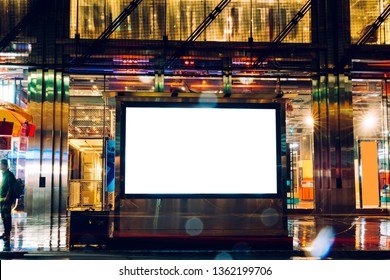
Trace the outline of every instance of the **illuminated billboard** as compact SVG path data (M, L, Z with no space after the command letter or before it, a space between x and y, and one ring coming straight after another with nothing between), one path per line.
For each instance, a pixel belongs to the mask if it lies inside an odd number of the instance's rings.
M279 104L235 104L227 103L215 104L165 103L125 103L122 108L121 175L123 179L122 194L133 197L146 196L177 197L189 196L226 197L247 196L274 196L279 194L280 180L280 134L279 127L280 117Z

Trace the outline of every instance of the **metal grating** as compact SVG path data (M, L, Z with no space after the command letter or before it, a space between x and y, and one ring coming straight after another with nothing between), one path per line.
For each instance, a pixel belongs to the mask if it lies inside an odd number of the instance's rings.
M110 109L106 108L106 112L104 116L104 107L102 106L87 107L79 106L71 106L69 113L69 138L97 138L110 137L115 134L111 125L112 121L115 120L115 111ZM103 132L105 127L105 134Z

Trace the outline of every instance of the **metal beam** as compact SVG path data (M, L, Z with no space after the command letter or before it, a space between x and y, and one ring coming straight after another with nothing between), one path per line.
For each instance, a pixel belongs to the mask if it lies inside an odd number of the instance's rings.
M101 50L102 45L107 41L112 34L123 22L138 6L143 0L132 0L131 2L119 15L105 30L84 52L81 56L74 59L73 63L79 66L83 64L95 53Z
M291 31L305 15L310 9L311 7L311 0L309 0L300 10L293 18L284 28L274 39L265 50L263 55L258 58L253 64L254 68L255 67L261 66L264 62L269 56L279 45L287 36Z
M358 50L362 48L366 44L379 28L384 21L389 17L390 13L390 4L389 4L375 21L363 34L360 39L355 43L357 44L352 45L350 49L343 57L340 62L338 66L338 70L340 70L344 68L351 60Z
M165 69L167 69L171 67L186 51L206 29L223 10L231 1L232 0L222 0L214 9L204 20L180 46L174 54L169 58L165 64Z
M17 36L34 18L34 17L41 9L45 0L41 0L41 1L36 2L27 13L15 27L11 29L9 33L0 41L0 51L3 51Z

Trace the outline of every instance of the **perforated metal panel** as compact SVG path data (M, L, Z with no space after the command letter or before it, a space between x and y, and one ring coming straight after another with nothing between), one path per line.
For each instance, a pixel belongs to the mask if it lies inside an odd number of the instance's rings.
M171 40L186 40L190 35L214 9L222 1L218 0L143 0L132 14L120 26L110 37L114 39L161 40L165 34ZM246 42L250 36L257 41L268 42L272 40L303 6L304 1L296 0L264 1L250 1L232 0L199 38L198 41L223 41ZM72 38L78 32L82 38L97 38L105 29L120 13L129 3L128 1L71 0L70 34ZM310 36L306 36L310 31L310 15L308 15L286 39L289 42L301 43L310 41Z
M69 138L96 138L111 137L114 132L111 126L112 119L115 119L115 111L106 108L106 113L104 113L104 107L102 106L87 107L79 106L72 106L71 104L69 115Z

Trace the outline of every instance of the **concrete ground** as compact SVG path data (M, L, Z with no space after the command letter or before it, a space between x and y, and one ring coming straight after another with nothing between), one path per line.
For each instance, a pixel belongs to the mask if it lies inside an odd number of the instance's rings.
M390 259L390 218L389 214L377 215L321 216L301 214L290 214L288 220L288 226L289 236L292 243L292 249L281 249L273 238L264 241L276 245L274 250L272 245L263 250L251 247L250 243L240 242L239 246L234 246L230 248L218 249L214 246L209 248L173 249L168 248L156 250L150 249L142 249L141 245L134 249L124 247L124 249L112 249L106 246L79 246L69 249L68 218L64 216L53 218L49 216L27 217L22 214L15 214L13 220L13 230L10 242L0 241L0 259L131 259L259 259L361 259L365 260L374 259Z

